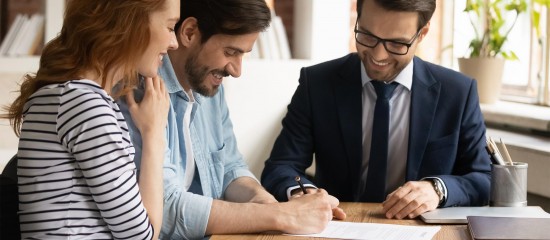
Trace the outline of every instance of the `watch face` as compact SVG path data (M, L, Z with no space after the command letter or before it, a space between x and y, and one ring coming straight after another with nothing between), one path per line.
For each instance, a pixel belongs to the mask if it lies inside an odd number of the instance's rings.
M443 200L444 196L442 189L441 183L438 180L434 179L433 178L433 183L434 189L439 198L440 203Z

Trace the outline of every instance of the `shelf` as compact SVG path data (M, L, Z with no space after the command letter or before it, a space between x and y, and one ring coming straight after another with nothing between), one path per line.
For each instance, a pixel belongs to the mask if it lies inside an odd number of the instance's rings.
M56 37L61 29L62 25L65 6L65 1L57 0L44 0L44 5L43 12L45 17L45 21L44 42L45 43ZM30 56L14 57L0 56L0 73L19 73L36 72L38 69L40 56Z

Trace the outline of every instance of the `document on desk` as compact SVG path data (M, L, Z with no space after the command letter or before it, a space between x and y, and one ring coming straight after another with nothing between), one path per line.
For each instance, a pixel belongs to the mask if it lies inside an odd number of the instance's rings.
M390 224L366 223L347 222L337 221L330 221L326 229L322 232L317 234L299 235L291 235L294 236L315 237L344 239L367 240L377 240L381 239L390 240L399 240L403 239L414 240L430 240L440 230L440 226L414 226Z

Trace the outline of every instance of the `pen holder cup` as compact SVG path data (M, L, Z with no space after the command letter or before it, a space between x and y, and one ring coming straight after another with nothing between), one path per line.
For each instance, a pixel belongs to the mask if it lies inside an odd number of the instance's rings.
M490 206L509 207L527 206L527 176L528 164L520 162L513 162L513 165L507 164L505 165L493 164L491 166L492 171L491 180Z

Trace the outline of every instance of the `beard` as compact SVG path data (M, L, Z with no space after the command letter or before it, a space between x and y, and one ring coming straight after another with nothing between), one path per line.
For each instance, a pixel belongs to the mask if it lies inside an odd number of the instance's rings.
M203 65L198 62L198 52L194 52L187 60L184 66L184 70L191 89L200 94L207 97L212 97L218 92L219 86L217 85L210 88L206 83L206 79L209 74L213 75L218 74L224 77L229 75L226 70L221 69L209 70L208 66Z

